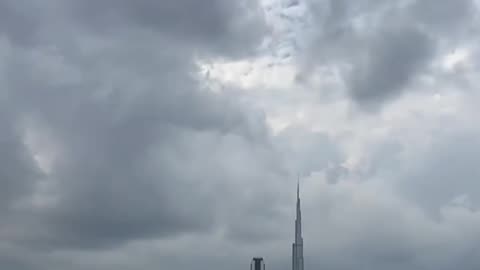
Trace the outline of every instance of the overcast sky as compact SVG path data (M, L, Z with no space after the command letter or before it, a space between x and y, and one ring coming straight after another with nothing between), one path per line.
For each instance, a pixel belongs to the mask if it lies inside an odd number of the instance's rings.
M0 268L11 270L148 270L152 269L201 270L247 270L253 256L264 256L268 270L290 270L294 223L296 176L300 172L304 235L305 269L344 270L415 270L480 269L480 125L478 120L480 97L477 87L480 82L480 21L478 0L0 0Z

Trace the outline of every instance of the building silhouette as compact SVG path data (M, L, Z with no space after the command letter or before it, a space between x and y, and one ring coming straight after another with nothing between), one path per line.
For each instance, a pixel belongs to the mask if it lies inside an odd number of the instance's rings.
M304 270L303 244L302 230L301 207L299 191L299 182L297 182L297 197L296 208L295 231L295 236L294 241L292 245L292 270ZM254 257L251 262L250 266L250 270L265 270L265 265L263 257Z
M250 267L250 270L265 270L265 265L264 261L262 257L254 257L252 260Z
M292 245L292 270L303 270L304 268L303 251L303 243L302 230L300 202L299 189L299 184L297 181L297 198L296 209L295 232L295 239L293 244Z

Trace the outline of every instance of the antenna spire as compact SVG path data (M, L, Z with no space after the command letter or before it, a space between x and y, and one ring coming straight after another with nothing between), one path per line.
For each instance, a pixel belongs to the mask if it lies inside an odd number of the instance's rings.
M298 176L297 183L297 199L299 199L299 180L300 180Z
M297 185L297 198L296 209L295 232L295 240L292 246L292 270L304 270L303 263L303 246L302 227L301 216L300 201L299 190L300 174L298 174Z

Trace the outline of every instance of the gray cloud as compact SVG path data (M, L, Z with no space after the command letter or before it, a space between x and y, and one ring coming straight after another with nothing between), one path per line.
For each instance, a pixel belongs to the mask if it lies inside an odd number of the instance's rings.
M334 68L341 71L342 78L346 85L348 93L352 100L361 107L368 110L375 109L388 102L393 100L409 89L409 83L421 74L428 73L429 66L437 55L438 47L442 46L442 51L451 46L455 46L455 41L462 38L472 30L472 24L476 9L472 1L467 0L456 2L446 0L440 4L434 1L414 1L403 5L385 1L359 1L354 4L344 1L311 1L313 20L316 34L310 50L306 56L306 67L303 72L309 73L314 71L315 67Z
M5 0L0 2L1 17L0 22L0 34L5 34L9 39L18 44L25 45L31 45L37 37L38 25L40 21L38 14L41 13L41 8L37 5L28 1L17 1Z
M453 126L459 131L452 137L421 127L436 140L427 150L422 142L401 141L403 134L388 134L395 123L371 116L378 124L372 126L363 116L350 119L345 130L311 131L312 126L292 126L278 134L272 135L265 121L268 116L237 98L250 94L227 91L214 93L205 88L197 74L197 60L252 56L267 30L263 17L255 1L94 1L52 1L38 6L28 1L0 1L0 23L0 68L0 269L150 269L155 268L198 269L244 269L252 256L266 256L267 268L288 269L293 226L295 173L302 172L302 201L304 217L306 264L309 268L342 269L370 268L375 269L477 269L480 263L474 255L478 249L479 227L475 158L478 151L477 133L465 135L465 126ZM410 89L409 83L426 70L435 55L439 40L449 40L447 29L457 31L472 18L463 19L471 6L465 1L442 21L444 10L429 10L433 2L417 2L400 8L386 1L331 1L331 10L323 13L320 1L311 6L318 27L313 46L306 56L313 61L301 68L329 65L341 67L350 98L363 107L375 108L392 101ZM389 135L366 146L362 143L364 128ZM290 1L285 6L300 6L300 2ZM362 156L351 154L363 146Z
M160 1L144 0L132 2L128 1L120 1L102 0L100 1L67 1L67 10L74 16L78 18L81 23L89 26L93 29L111 32L120 31L124 28L131 28L150 29L159 34L178 40L181 46L187 45L183 41L193 41L196 45L188 44L187 46L200 49L214 50L217 55L219 51L226 56L249 53L261 39L267 30L256 2L251 0L231 1L208 0L200 2L191 0L171 1Z
M425 34L415 29L408 28L406 29L386 29L373 40L365 57L366 59L357 64L352 71L350 86L351 96L360 104L369 106L382 103L387 100L398 95L405 90L407 85L413 76L425 68L434 53L434 45L432 40Z
M435 31L439 31L443 34L451 35L455 32L467 30L475 15L476 11L476 7L474 1L470 0L450 1L442 0L444 1L437 1L428 0L424 1L413 1L408 8L408 15L421 24Z
M465 197L464 205L460 206L474 210L478 210L480 205L478 199L479 195L478 179L480 172L476 163L476 158L480 145L478 139L477 131L473 131L465 134L452 134L440 139L435 140L429 148L422 155L423 164L416 164L411 167L410 170L400 174L402 181L398 184L400 189L405 193L407 197L421 205L429 212L438 213L440 208L453 202L458 198Z
M0 159L1 168L0 177L0 181L2 188L0 194L0 211L7 211L13 207L13 204L31 192L32 186L41 175L34 162L28 150L22 142L21 133L15 122L15 119L9 119L10 116L8 111L3 110L2 116L0 120L0 123L3 128L0 134L0 148L3 154Z
M150 89L134 93L127 89L121 89L110 94L104 99L94 99L100 89L89 89L82 84L58 89L48 81L36 81L35 85L23 85L24 89L18 89L11 99L19 108L25 106L25 116L34 120L54 138L54 144L60 151L52 166L51 178L58 182L55 196L58 201L52 208L42 210L48 218L44 229L51 231L44 240L54 245L79 246L83 247L109 245L135 238L154 235L169 236L182 232L203 230L211 227L215 221L213 203L217 200L208 196L213 180L203 183L195 179L209 177L207 164L218 160L202 161L203 166L193 164L202 160L196 153L207 153L214 147L213 141L228 135L242 137L250 136L249 127L240 113L226 107L228 100L195 90L195 83L186 76L177 74L178 78L167 79L175 85L157 90L155 86L157 81L161 85L161 78L143 78L152 84ZM35 71L26 66L22 66L23 71L22 82L34 81ZM53 101L49 99L51 90L58 91ZM30 92L33 87L37 89L37 93ZM135 80L135 74L131 74L130 79ZM174 194L186 194L182 198ZM27 100L27 95L36 99Z
M461 265L467 269L479 263L471 254L478 248L478 231L475 227L478 222L478 212L473 212L461 207L452 207L446 206L442 209L441 220L437 221L433 219L415 204L391 191L385 178L377 178L371 177L368 183L355 183L342 181L336 185L331 185L315 177L315 185L312 181L309 188L315 188L315 197L310 198L309 205L304 211L305 217L321 211L323 218L305 224L305 234L311 235L315 238L305 242L307 252L311 258L310 267L323 267L341 269L353 269L359 266L371 268L392 269L402 269L409 267L416 269L447 269L455 265Z
M281 132L276 138L275 137L280 152L285 160L288 160L288 164L290 171L295 172L303 177L315 172L323 171L331 165L335 164L336 165L342 162L344 157L342 151L338 148L333 139L326 134L319 132L310 132L301 127L291 127Z
M55 250L59 248L106 248L148 237L172 238L179 234L209 231L216 225L219 210L214 206L219 198L210 196L212 189L233 173L228 162L217 168L218 175L211 170L222 160L205 154L215 151L218 142L225 140L225 149L236 152L241 145L264 147L265 128L262 118L246 115L240 105L227 96L216 95L202 90L194 75L194 51L200 49L220 57L248 53L259 40L261 32L252 33L249 29L264 30L261 16L252 3L245 2L244 13L222 1L200 4L194 1L160 3L149 1L135 3L102 1L84 3L64 2L56 8L65 12L39 21L38 28L48 28L50 23L63 20L64 27L51 28L60 31L50 35L53 49L34 39L26 51L21 48L2 46L11 52L4 56L4 93L9 104L3 125L2 187L4 206L27 195L23 203L2 226L1 237L15 244L44 247ZM10 31L28 37L33 31L25 34L14 26L28 10L12 2L1 2L19 13L8 20L6 31L10 37ZM67 31L93 23L115 30L105 38L91 33L88 27L76 37ZM42 172L29 151L38 153L41 159L51 159L48 172ZM282 173L280 169L259 167L253 176L258 179L268 173ZM27 147L24 142L27 130L38 142ZM78 15L80 20L74 21L65 17L71 7ZM48 188L45 192L36 187L40 177ZM40 137L48 138L49 146L44 146ZM40 197L41 206L36 205L33 197ZM53 5L44 8L53 14ZM155 32L141 32L148 27Z
M333 184L337 183L343 178L349 175L349 170L343 166L341 165L336 165L327 169L325 173L327 182Z

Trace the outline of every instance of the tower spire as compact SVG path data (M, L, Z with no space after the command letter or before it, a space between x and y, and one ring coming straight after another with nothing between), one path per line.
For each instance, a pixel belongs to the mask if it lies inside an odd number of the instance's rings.
M299 177L297 180L297 200L299 200Z
M300 177L298 177L297 182L297 196L296 209L295 232L295 239L293 244L292 245L292 270L303 270L303 244L301 214L301 209L299 191L299 183Z

